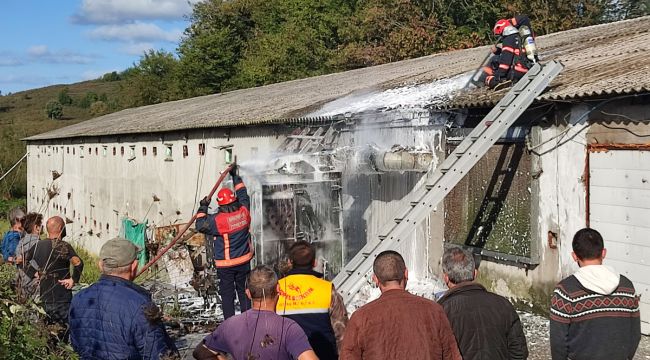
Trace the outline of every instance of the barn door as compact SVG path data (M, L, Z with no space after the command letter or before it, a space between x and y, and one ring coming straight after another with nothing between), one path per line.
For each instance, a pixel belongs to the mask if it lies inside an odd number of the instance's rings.
M605 262L633 281L637 292L641 297L641 325L642 333L648 335L650 331L650 150L627 149L590 152L589 157L589 226L599 231L604 236L607 253Z

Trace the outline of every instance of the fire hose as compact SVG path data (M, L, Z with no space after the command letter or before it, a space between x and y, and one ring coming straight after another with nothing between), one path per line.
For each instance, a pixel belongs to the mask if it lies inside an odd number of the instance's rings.
M168 245L158 252L158 254L141 269L136 276L137 277L144 273L147 270L155 263L166 253L173 247L188 229L192 226L196 219L199 213L195 213L186 225L179 232L172 240ZM235 164L231 164L223 171L207 197L210 200L214 194L217 190L222 182L229 173Z

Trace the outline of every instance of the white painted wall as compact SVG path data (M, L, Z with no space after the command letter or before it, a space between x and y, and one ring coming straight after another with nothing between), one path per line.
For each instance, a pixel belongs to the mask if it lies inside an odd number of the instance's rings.
M160 226L183 222L190 219L197 206L198 200L209 192L220 173L226 167L224 150L218 150L220 146L233 145L233 154L238 156L238 161L244 161L272 151L283 139L257 129L252 131L233 131L229 138L225 137L223 131L215 130L192 133L189 139L182 138L183 134L168 135L164 137L147 135L116 138L105 138L100 141L65 141L48 145L28 143L28 210L42 212L45 216L62 215L74 221L67 227L72 241L79 243L92 252L97 254L105 241L118 235L122 217L127 216L140 221L146 217L150 223ZM52 186L59 188L59 194L48 202L45 191ZM165 154L166 144L172 145L172 156L168 160ZM205 156L199 156L199 143L205 143ZM52 171L57 171L63 175L56 180L52 181ZM155 204L152 200L154 193L161 200ZM183 156L183 146L187 146L187 156ZM153 156L153 147L157 147L157 156ZM135 155L131 160L131 146ZM92 230L93 236L87 233Z

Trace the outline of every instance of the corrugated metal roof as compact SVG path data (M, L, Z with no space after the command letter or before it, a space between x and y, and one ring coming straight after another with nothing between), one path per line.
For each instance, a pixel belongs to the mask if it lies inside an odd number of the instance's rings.
M173 131L198 128L227 127L285 122L285 119L300 119L326 103L350 94L363 93L409 84L424 83L461 74L476 69L487 53L487 46L429 56L377 66L236 91L129 109L95 118L84 122L28 138L32 140ZM566 31L539 37L537 41L542 60L556 59L563 62L566 68L551 85L550 90L541 99L562 100L596 95L647 92L650 87L650 60L648 48L650 41L650 16L636 19ZM456 97L451 106L459 107L488 106L495 103L505 92L493 92L480 89Z

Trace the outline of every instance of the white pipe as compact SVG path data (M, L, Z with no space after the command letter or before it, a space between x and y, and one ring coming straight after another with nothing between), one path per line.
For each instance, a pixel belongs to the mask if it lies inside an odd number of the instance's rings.
M4 174L0 177L0 181L2 181L12 170L18 166L20 162L26 158L28 156L29 152L26 152L24 156L19 160Z

